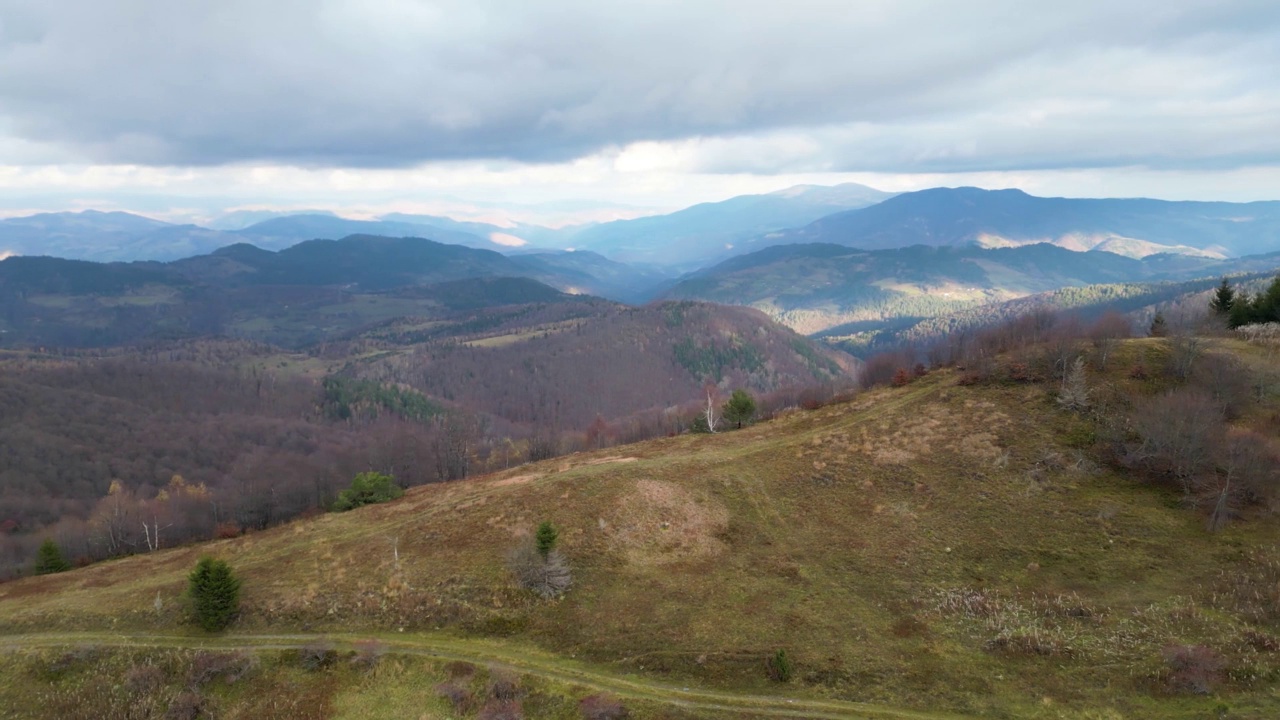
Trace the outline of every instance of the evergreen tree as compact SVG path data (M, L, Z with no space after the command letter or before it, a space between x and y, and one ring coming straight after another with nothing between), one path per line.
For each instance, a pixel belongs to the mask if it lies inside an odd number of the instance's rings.
M206 631L217 632L225 629L239 611L239 594L241 583L225 561L208 557L202 557L189 577L189 592L192 599L198 624Z
M1241 293L1235 297L1234 303L1228 315L1228 326L1231 328L1237 328L1252 323L1254 315L1254 302L1248 293Z
M396 485L392 476L381 473L369 471L357 474L349 488L340 492L338 497L334 504L334 509L338 511L346 511L369 504L381 503L401 497L404 493L403 489Z
M1166 321L1161 311L1157 310L1149 328L1149 335L1152 337L1163 337L1167 335L1168 330Z
M1223 277L1220 285L1217 289L1210 303L1210 307L1213 312L1221 316L1229 316L1235 304L1236 298L1234 289L1227 278Z
M548 521L543 521L537 529L535 536L536 547L539 554L545 558L554 550L558 539L558 532L552 523Z
M1280 322L1280 276L1277 276L1265 291L1257 297L1254 303L1254 322Z
M37 558L34 570L36 575L43 575L63 572L71 569L70 564L66 562L57 544L51 539L47 539L40 546L37 554Z
M730 399L723 408L723 417L729 422L735 424L737 428L741 428L744 424L749 422L756 412L756 403L750 394L740 389L733 392Z

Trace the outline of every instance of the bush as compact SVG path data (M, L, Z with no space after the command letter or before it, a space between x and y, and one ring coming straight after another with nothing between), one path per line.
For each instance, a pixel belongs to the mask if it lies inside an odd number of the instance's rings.
M512 551L508 558L509 567L522 587L533 591L545 599L549 599L561 596L567 591L572 582L571 573L566 560L558 550L550 550L544 556L534 541L526 541Z
M171 702L164 716L165 720L196 720L202 715L205 705L205 700L200 694L192 691L184 691L176 696Z
M238 613L241 582L234 575L230 567L225 561L208 557L200 559L189 578L189 593L193 601L197 623L206 631L217 632L226 628Z
M241 652L231 653L204 651L195 654L188 675L188 684L193 687L200 687L221 678L228 685L233 684L245 676L255 665L254 659L246 653Z
M314 641L304 646L297 651L299 661L303 668L309 671L317 671L329 666L337 659L337 653L330 642L322 641Z
M1167 679L1170 689L1176 692L1190 692L1196 694L1210 694L1220 681L1224 662L1216 652L1207 646L1196 645L1194 646L1169 646L1164 649L1163 654L1168 670Z
M404 494L403 489L396 485L392 476L381 473L369 471L357 474L349 488L340 492L338 497L334 504L334 509L338 511L345 511L354 509L365 505L385 502L399 498Z
M437 693L451 702L455 713L460 716L469 715L474 708L474 698L469 690L457 683L452 681L439 684L435 688Z
M124 678L124 685L128 691L135 694L146 695L158 689L164 684L165 678L164 672L154 665L132 665L126 672Z
M355 642L356 654L352 661L355 666L368 670L373 668L387 651L387 646L379 640L373 639L368 639Z
M583 720L625 720L630 714L617 698L607 695L591 695L580 701L579 708Z
M904 368L899 368L892 377L891 381L892 387L903 387L911 382L912 377L908 371Z

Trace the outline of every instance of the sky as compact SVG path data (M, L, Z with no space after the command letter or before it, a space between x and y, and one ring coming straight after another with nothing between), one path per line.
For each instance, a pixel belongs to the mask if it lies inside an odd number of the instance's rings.
M628 216L807 183L858 182L893 192L940 186L1018 187L1039 195L1228 200L1280 199L1280 3L1273 0L880 1L629 0L449 0L0 0L0 215L82 208L133 210L163 219L204 221L242 209L330 209L355 218L402 211L560 223Z

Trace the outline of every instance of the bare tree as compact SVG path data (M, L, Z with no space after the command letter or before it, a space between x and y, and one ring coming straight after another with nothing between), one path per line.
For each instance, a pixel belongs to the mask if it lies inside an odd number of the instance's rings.
M1211 469L1215 445L1224 428L1223 407L1207 392L1194 388L1176 390L1153 399L1136 407L1133 425L1143 440L1136 453L1138 461L1154 472L1170 475L1178 481L1185 493L1190 494L1195 486L1195 479Z
M1132 323L1121 314L1114 312L1108 312L1098 319L1089 330L1089 337L1096 351L1097 367L1101 370L1105 371L1111 355L1121 339L1130 337L1132 333Z
M713 383L708 383L704 388L706 403L703 413L708 432L713 433L717 432L717 428L720 418L717 414L718 406L718 393L717 388Z

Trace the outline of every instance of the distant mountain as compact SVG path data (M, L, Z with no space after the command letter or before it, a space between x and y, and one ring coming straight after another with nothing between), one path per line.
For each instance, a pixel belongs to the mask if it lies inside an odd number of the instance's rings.
M1159 253L1175 253L1213 257L1243 256L1280 250L1280 202L1229 203L1217 202L1175 202L1146 199L1079 199L1034 197L1019 190L988 190L964 187L932 189L902 194L863 209L840 212L817 220L802 228L764 235L747 244L755 248L785 243L833 242L863 249L888 249L913 245L1007 247L1044 241L1076 251L1102 250L1138 258Z
M337 216L328 210L311 209L309 210L240 210L223 213L207 223L208 228L224 231L237 231L267 220L294 215L326 215Z
M1101 251L1082 253L1044 243L1017 247L986 249L971 245L933 247L924 245L882 250L863 250L840 245L816 244L779 245L734 258L683 279L664 296L752 306L803 333L815 333L840 325L862 323L869 327L925 318L1058 289L1105 283L1128 283L1161 279L1183 279L1280 266L1280 257L1228 260L1163 254L1136 259Z
M869 187L851 183L834 186L798 186L768 194L740 196L720 202L699 204L673 213L605 223L588 227L570 235L567 241L575 248L595 251L616 260L659 264L688 270L737 253L738 244L763 234L803 225L838 211L869 206L893 196Z
M0 254L37 255L104 261L146 259L169 260L210 251L235 241L216 231L189 225L176 225L128 213L87 210L79 212L46 213L23 217L0 220Z
M238 225L239 221L262 215L270 216L240 229L214 229L190 225L177 225L123 212L105 212L91 211L52 213L0 220L0 258L9 254L58 257L102 262L147 260L168 261L209 253L222 247L245 242L270 250L280 250L305 241L319 239L335 240L352 235L378 235L392 237L422 237L441 242L491 250L509 250L520 242L490 233L476 234L460 229L460 222L444 228L420 223L352 220L325 213L293 214L282 215L253 211L222 219L222 227Z
M537 254L511 258L496 252L414 238L354 236L340 240L312 240L274 253L243 242L209 254L171 262L100 263L23 255L0 261L0 343L96 345L134 342L143 338L183 337L223 333L281 344L300 345L398 316L431 314L433 308L453 306L447 299L414 290L423 286L470 279L517 278L545 284L545 291L565 296L606 291L648 295L624 266L587 253ZM518 302L533 302L527 292ZM395 298L379 296L399 290Z
M497 250L508 246L475 234L420 224L402 222L354 220L323 214L277 216L235 232L242 240L267 249L283 249L307 240L335 240L354 235L428 238L435 241L476 248Z
M660 268L619 263L589 251L550 251L507 256L532 276L563 291L575 294L589 294L635 304L646 302L664 290L674 281L673 276Z

